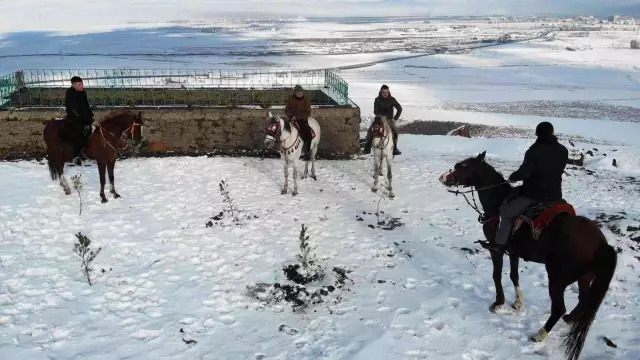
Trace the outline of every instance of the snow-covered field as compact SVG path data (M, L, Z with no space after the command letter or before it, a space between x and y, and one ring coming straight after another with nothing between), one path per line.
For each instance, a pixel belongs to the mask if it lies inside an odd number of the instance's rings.
M0 359L483 359L561 359L558 337L566 328L561 320L546 344L532 344L526 339L546 321L550 308L544 266L521 262L521 284L527 306L524 313L491 314L487 309L495 297L488 254L473 242L483 237L474 213L461 198L448 194L436 178L458 161L487 149L488 161L505 174L516 169L532 139L425 136L402 135L394 169L394 201L371 194L370 156L348 161L320 161L317 165L318 181L300 181L300 197L279 195L283 180L281 160L248 158L204 158L127 159L116 164L116 188L123 197L100 205L98 173L96 167L69 167L67 176L81 173L85 185L82 215L78 215L78 196L65 196L57 184L50 181L46 164L29 161L0 164ZM640 125L634 117L640 107L637 53L625 47L634 33L612 30L580 39L557 33L554 41L535 41L457 54L444 54L390 62L338 72L350 85L350 93L367 120L380 84L385 83L404 107L402 121L441 120L530 128L543 120L551 121L559 133L603 140L614 145L599 146L583 169L569 169L564 182L565 196L582 215L603 220L608 241L620 249L617 272L586 342L583 359L640 359L639 230ZM365 32L368 38L385 28L438 28L443 35L432 44L449 43L463 31L500 34L509 26L538 31L536 24L489 25L483 23L461 28L436 23L324 24L297 22L280 24L284 30L213 34L166 35L173 30L154 29L118 32L71 35L26 33L0 35L0 69L6 73L21 68L158 67L203 68L255 66L255 60L274 68L323 68L365 63L411 54L417 39L394 51L363 55L358 49L331 56L336 40L305 55L266 56L230 55L115 55L155 46L227 46L234 49L246 43L285 49L293 38L344 38L346 32ZM320 265L327 266L327 277L308 289L335 286L320 302L295 313L288 301L267 304L249 293L246 287L259 282L289 284L281 268L296 261L300 225L305 224ZM93 248L102 247L94 263L93 286L88 285L80 270L80 259L72 250L77 231L89 236ZM224 178L242 219L240 225L214 219L226 206L218 189ZM15 56L38 53L68 53L81 51L106 53L88 56ZM378 203L384 220L400 226L388 231L375 226ZM577 303L577 286L565 292L568 310ZM334 267L350 271L339 288ZM508 300L513 300L513 288L506 275L503 279ZM614 342L618 348L607 347L603 335ZM591 149L595 145L579 142L578 148Z

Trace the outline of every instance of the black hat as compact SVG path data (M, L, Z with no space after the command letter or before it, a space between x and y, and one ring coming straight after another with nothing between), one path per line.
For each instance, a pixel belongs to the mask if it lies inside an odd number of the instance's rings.
M298 84L298 86L297 84L294 88L294 92L302 92L303 90L302 86Z
M537 125L536 130L536 136L541 137L545 137L552 136L554 133L554 129L552 124L548 122L542 122Z

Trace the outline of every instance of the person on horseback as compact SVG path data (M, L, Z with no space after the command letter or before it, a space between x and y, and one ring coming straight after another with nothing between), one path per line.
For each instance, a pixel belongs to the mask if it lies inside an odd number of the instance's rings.
M398 102L390 93L389 87L386 85L382 85L378 96L374 102L374 115L379 116L384 116L387 118L393 134L394 146L393 155L400 155L401 153L398 149L397 145L398 141L398 135L395 123L399 118L402 112L402 108ZM368 155L371 151L373 136L373 122L368 130L363 153ZM394 108L398 111L393 116Z
M528 207L541 203L562 200L562 178L568 159L568 151L566 147L559 143L557 138L554 134L554 128L550 122L542 122L536 126L537 141L526 151L523 163L519 169L509 176L509 182L514 183L518 181L523 181L523 185L518 190L520 195L513 200L505 203L500 207L500 224L491 251L502 254L506 247L511 235L514 218L524 213Z
M88 139L91 132L91 125L94 119L94 115L89 103L86 91L84 90L83 81L80 77L74 76L71 80L72 86L66 90L64 105L66 110L67 132L67 136L74 146L74 158L77 158L77 162L83 158L86 158L82 151L87 144Z
M299 135L303 141L303 148L302 150L304 161L310 161L310 149L312 138L312 131L307 120L311 115L311 105L309 100L304 93L301 85L296 85L294 88L294 94L289 99L285 107L285 113L290 121L295 121L298 125Z

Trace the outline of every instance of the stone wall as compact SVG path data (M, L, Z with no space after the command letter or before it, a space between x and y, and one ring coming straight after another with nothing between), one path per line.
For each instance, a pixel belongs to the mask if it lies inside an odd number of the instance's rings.
M287 100L292 94L293 89L219 89L213 88L197 89L163 88L110 88L92 87L87 89L89 100L92 105L105 107L124 106L180 106L184 105L199 106L218 106L231 107L251 104L256 105L268 105L285 104ZM60 107L64 105L65 88L49 88L25 87L11 95L11 107L15 108L35 106ZM335 101L324 92L320 90L306 90L305 94L313 105L338 105Z
M142 133L145 145L140 152L148 156L159 156L171 154L188 155L214 153L238 155L264 154L265 129L267 112L263 109L243 108L154 108L150 109L140 108L145 122ZM43 156L46 151L42 133L44 120L64 116L64 109L28 109L0 111L0 158L21 158ZM321 159L339 158L359 153L359 133L360 109L356 107L317 107L312 110L312 116L319 122L322 132L318 155ZM104 116L109 110L93 110L98 119ZM276 114L283 110L271 110Z

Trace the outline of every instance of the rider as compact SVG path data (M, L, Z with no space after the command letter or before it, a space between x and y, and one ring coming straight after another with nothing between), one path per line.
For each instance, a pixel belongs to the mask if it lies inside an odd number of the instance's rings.
M396 99L390 95L390 91L388 85L382 85L378 96L374 102L374 115L379 116L384 116L389 120L388 122L392 131L394 143L393 155L400 155L401 153L398 149L397 145L398 143L398 135L395 123L399 118L402 112L402 108ZM368 155L371 151L372 142L373 138L372 123L368 130L363 153ZM398 111L394 117L393 115L394 107Z
M83 81L80 77L74 76L71 80L72 86L66 90L65 99L66 116L68 127L68 137L72 140L74 147L74 158L86 158L83 153L83 149L87 144L94 116L93 112L89 104L86 91L84 90Z
M303 147L302 151L304 160L309 161L310 159L310 149L312 138L312 133L307 119L311 116L311 105L309 100L304 94L302 86L296 85L294 88L294 94L289 99L285 107L285 113L289 119L289 120L298 122L299 134L303 142Z
M509 180L512 183L519 181L524 181L520 190L520 196L509 202L503 204L500 208L500 224L491 250L500 254L504 251L511 234L513 223L513 218L524 213L529 206L539 203L562 200L562 176L568 160L568 151L566 147L559 143L557 138L554 134L554 128L550 122L542 122L536 126L537 141L526 151L523 163L519 169L510 175Z

